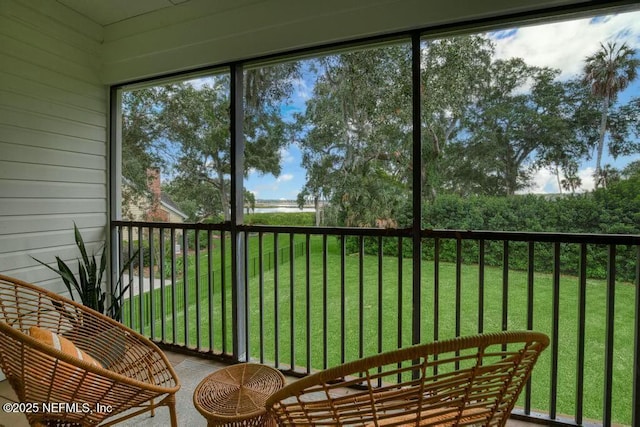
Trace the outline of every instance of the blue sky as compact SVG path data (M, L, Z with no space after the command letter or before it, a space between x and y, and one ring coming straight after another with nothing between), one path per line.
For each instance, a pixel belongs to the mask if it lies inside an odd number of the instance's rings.
M560 79L572 78L580 73L584 58L595 52L601 43L609 41L625 42L637 51L640 58L640 12L629 13L541 25L516 28L508 28L490 34L496 45L496 58L523 57L529 65L547 66L561 70ZM244 183L245 187L256 194L256 199L295 199L305 182L305 170L300 166L301 154L299 147L294 142L281 152L282 164L282 172L278 178L270 174L263 175L252 170ZM295 112L303 112L305 103L313 89L313 76L308 72L303 72L303 77L294 83L295 91L288 104L282 107L283 115L290 117ZM535 193L554 193L558 192L555 176L545 169L536 173L534 186L525 191ZM592 175L595 168L595 158L582 164L578 173L583 182L582 191L590 190L594 187ZM620 96L619 102L626 102L632 97L640 97L640 77ZM620 169L631 161L639 159L638 155L621 158L614 160L606 154L603 160L603 165L609 163Z

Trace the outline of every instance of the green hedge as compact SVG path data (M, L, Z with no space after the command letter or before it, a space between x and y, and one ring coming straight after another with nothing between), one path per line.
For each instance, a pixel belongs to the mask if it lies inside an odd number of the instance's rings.
M606 190L602 189L589 193L577 195L548 196L528 195L508 197L475 197L463 198L451 195L442 195L432 204L423 209L422 228L475 230L611 234L640 234L640 178L636 177L619 183ZM608 253L608 248L597 245L587 245L587 277L605 279ZM637 248L617 247L617 279L634 281ZM560 244L560 266L563 274L577 275L579 271L580 246L573 244ZM534 248L534 265L536 271L553 271L554 247L552 243L535 243ZM528 266L528 244L524 242L511 242L509 246L509 269L526 270ZM485 265L501 266L503 262L504 244L498 241L486 241L485 246ZM439 257L441 261L456 262L456 242L450 239L440 240ZM462 263L478 263L479 245L475 242L464 241L461 249ZM382 252L388 256L398 256L397 239L384 238ZM434 240L426 240L423 246L423 259L433 260L435 256ZM365 238L364 249L366 254L376 254L378 250L378 238ZM348 238L346 244L348 253L357 253L359 244L357 238ZM411 256L411 243L408 238L403 240L403 256Z

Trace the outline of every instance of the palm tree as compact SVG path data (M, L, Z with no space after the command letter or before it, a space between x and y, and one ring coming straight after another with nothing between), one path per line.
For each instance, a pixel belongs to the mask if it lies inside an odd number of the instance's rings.
M575 175L571 176L568 176L565 178L561 180L561 185L565 190L569 191L573 194L575 194L576 190L579 189L582 184L581 178Z
M564 179L561 180L560 184L560 188L569 191L574 195L576 191L582 184L582 179L577 175L578 169L578 164L575 162L569 162L564 168Z
M620 172L609 164L607 164L596 176L596 187L601 186L606 189L612 184L620 180Z
M637 76L637 69L640 64L640 60L634 57L636 51L624 43L618 47L615 42L608 42L606 46L601 43L601 48L594 54L586 58L585 63L583 81L590 86L593 94L602 100L601 111L601 119L599 133L599 139L597 147L596 177L601 176L601 164L610 105L614 103L618 94L624 90Z

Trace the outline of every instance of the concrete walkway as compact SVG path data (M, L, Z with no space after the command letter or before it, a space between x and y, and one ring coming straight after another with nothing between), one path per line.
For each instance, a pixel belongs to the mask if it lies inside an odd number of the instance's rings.
M133 276L133 280L131 283L131 289L125 293L124 297L127 298L131 295L135 296L139 295L141 287L140 280L140 276ZM151 282L150 278L144 277L142 279L142 292L148 292L151 288ZM156 278L153 283L153 289L161 289L161 280ZM129 283L129 277L126 273L122 278L122 283L125 284ZM165 288L172 286L172 282L168 280L165 280L164 283Z

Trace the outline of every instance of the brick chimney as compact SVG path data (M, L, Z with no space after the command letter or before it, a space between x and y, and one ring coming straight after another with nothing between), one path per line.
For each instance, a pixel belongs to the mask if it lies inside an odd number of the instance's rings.
M147 183L149 191L151 195L151 204L146 214L146 219L149 221L160 221L169 222L168 214L161 209L161 187L160 170L157 168L149 168L147 171Z

